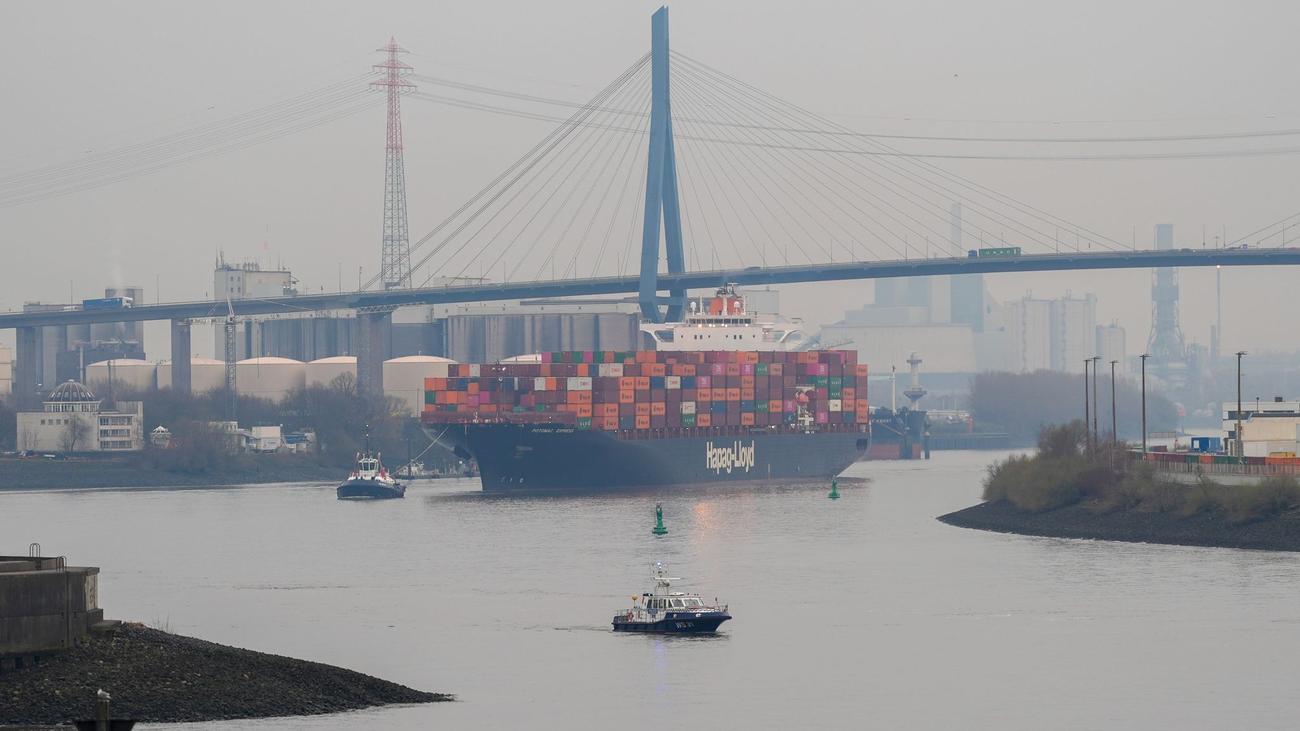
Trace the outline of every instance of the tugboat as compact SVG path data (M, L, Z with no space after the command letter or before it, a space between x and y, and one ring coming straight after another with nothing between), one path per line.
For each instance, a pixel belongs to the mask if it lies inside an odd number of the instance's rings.
M715 632L722 623L732 618L726 605L708 605L696 594L671 591L671 583L679 579L667 576L667 568L661 563L657 562L654 567L655 589L635 598L633 607L614 616L612 623L613 631L674 634L710 634Z
M367 430L365 451L357 453L356 466L349 476L336 490L337 498L342 500L404 498L406 488L389 474L382 464L380 454L370 452L369 435Z

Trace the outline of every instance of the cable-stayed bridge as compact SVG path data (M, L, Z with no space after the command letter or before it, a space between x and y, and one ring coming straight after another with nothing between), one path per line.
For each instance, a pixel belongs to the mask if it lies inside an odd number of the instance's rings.
M571 110L567 117L512 109L498 104L462 104L483 111L559 121L549 134L423 236L412 242L398 282L380 273L358 291L251 300L166 303L111 311L67 310L0 315L0 328L19 329L16 391L34 388L31 360L36 328L46 325L135 320L172 320L173 367L185 371L190 352L189 319L265 315L355 308L362 326L357 378L362 389L382 390L382 330L395 306L635 292L647 320L679 318L687 291L733 283L768 284L949 274L1179 266L1300 265L1300 251L1286 247L1297 213L1212 249L1141 250L938 166L935 155L900 149L897 140L856 132L669 48L667 8L653 15L651 51L635 61L584 104L498 91L506 100L536 102ZM154 145L0 180L0 206L15 205L98 185L246 145L262 143L374 107L379 99L355 88L373 77L360 77L230 121L173 135ZM411 73L388 90L415 98L445 104L449 98L416 89L414 85L473 86ZM969 250L1015 248L1017 255L969 256ZM490 281L478 285L437 286L466 277ZM172 376L179 388L190 381L182 371Z

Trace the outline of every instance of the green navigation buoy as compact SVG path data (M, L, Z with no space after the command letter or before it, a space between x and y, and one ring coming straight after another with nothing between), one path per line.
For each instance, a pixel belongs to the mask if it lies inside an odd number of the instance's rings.
M667 533L667 529L664 525L663 520L663 513L661 505L657 503L655 512L656 514L656 524L652 531L656 535L663 535Z
M838 483L837 479L832 479L832 488L828 496L829 499L835 500L840 498L838 491Z

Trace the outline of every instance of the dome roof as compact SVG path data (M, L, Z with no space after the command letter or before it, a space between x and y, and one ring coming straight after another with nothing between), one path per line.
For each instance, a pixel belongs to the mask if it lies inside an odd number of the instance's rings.
M146 360L140 359L119 358L117 359L110 359L87 364L87 367L96 366L123 368L153 367L155 364Z
M302 361L286 358L274 356L261 356L238 361L239 365L259 366L280 365L305 365Z
M456 363L453 360L442 357L426 355L413 355L400 357L387 360L386 363Z
M73 380L68 380L51 391L46 401L51 402L89 402L97 400L94 394L84 385Z
M357 360L356 356L350 356L345 355L341 356L333 356L321 358L311 361L309 361L309 364L355 364Z

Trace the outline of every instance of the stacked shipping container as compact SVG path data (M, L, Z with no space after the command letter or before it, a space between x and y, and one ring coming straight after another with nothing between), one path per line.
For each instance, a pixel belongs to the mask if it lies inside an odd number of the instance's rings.
M764 352L754 351L715 351L693 352L663 351L578 351L542 354L542 363L488 364L450 364L446 378L425 378L423 420L427 423L499 423L570 424L578 428L623 432L731 427L795 427L807 420L821 431L862 431L869 420L867 404L867 366L857 364L855 351Z

